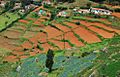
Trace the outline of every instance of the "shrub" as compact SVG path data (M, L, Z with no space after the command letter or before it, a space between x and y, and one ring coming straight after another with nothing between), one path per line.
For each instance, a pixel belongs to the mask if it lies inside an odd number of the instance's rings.
M120 12L120 8L115 8L114 11L116 12Z
M75 22L76 25L80 25L80 22Z
M32 12L31 15L32 18L39 18L39 16L36 12Z

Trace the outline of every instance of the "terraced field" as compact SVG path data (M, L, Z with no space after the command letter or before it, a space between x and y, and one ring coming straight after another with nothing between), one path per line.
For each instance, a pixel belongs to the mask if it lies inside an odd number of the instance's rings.
M5 60L8 61L14 61L18 60L31 56L33 56L39 53L44 53L48 51L48 49L53 48L51 49L57 50L62 49L60 50L67 49L71 49L75 47L81 47L87 45L85 44L90 44L100 42L102 42L104 38L105 39L112 38L117 35L120 35L120 30L109 27L110 22L108 25L98 22L92 22L84 20L76 19L74 19L70 21L65 21L61 23L57 22L58 21L52 22L48 25L44 25L43 22L46 22L50 18L46 16L40 16L40 17L36 19L28 16L24 19L20 20L13 25L15 26L13 26L0 34L0 40L3 40L1 41L0 42L0 47L5 47L5 48L13 50L12 54L9 56L5 57ZM33 11L35 12L37 11L41 8L37 8L38 9ZM77 25L76 22L80 22L80 25ZM11 58L12 60L8 59ZM90 18L89 19L90 21Z

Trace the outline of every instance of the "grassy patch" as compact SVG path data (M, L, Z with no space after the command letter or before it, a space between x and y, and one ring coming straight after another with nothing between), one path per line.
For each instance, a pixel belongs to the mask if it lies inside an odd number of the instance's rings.
M20 17L16 14L7 12L4 14L0 15L0 20L1 18L2 22L0 22L0 30L4 28L8 25L14 21L18 18Z

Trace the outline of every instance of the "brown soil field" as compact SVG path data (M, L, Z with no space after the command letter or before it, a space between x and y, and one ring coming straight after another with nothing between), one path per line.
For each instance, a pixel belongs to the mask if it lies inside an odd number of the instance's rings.
M30 39L29 38L34 36L34 35L38 33L36 32L26 31L22 36L22 37L26 38Z
M32 37L28 39L30 40L28 41L31 41L33 43L37 43L38 41L42 42L46 42L47 36L45 33L41 32L38 33Z
M43 53L43 51L37 48L34 48L33 51L34 52L37 54L38 53Z
M79 22L85 26L90 27L88 26L94 25L105 29L111 31L118 33L120 36L120 30L112 28L101 23L95 22L94 23L85 21L81 21Z
M19 59L16 58L18 57L11 55L6 57L5 56L4 61L13 62L15 62L19 60Z
M10 38L16 39L20 37L22 33L20 31L8 30L4 32L3 36Z
M110 38L114 37L114 33L110 33L104 30L97 28L93 26L87 28L89 28L89 29L97 33L103 37L104 38Z
M63 23L69 26L73 28L71 29L76 28L80 26L70 22L65 22Z
M25 41L21 46L25 49L31 49L33 46L32 45L29 41Z
M18 51L14 51L10 53L17 56L19 56L26 54L24 53L26 52Z
M101 42L101 40L94 34L82 27L78 27L80 28L74 29L74 32L80 36L80 38L81 38L87 42L88 43L92 43Z
M21 19L21 20L18 21L21 23L28 24L29 22L29 21Z
M60 24L54 23L55 26L64 32L67 32L72 30L67 27Z
M115 12L111 14L114 16L120 18L120 13Z
M24 55L19 57L21 59L29 58L28 57L30 56L26 56Z
M31 17L27 18L27 20L32 21L36 21L36 19L34 18L29 18Z
M72 47L68 44L70 43L64 42L63 42L55 40L48 40L58 46L60 49L65 49L70 48Z
M13 49L17 46L14 45L12 45L18 42L16 40L12 40L4 37L2 36L0 36L0 47L3 48L10 49L11 50L15 50Z
M44 48L43 52L47 52L49 49L54 48L47 43L44 44L41 44L41 47Z
M45 28L45 32L47 32L48 38L48 39L53 38L55 37L63 34L62 32L50 26L48 26Z
M69 32L65 34L65 38L66 40L70 40L71 43L76 45L77 47L84 46L84 44L80 41L77 39L78 38L74 36L73 32Z
M36 52L30 52L30 54L29 52L30 56L35 56L36 54Z

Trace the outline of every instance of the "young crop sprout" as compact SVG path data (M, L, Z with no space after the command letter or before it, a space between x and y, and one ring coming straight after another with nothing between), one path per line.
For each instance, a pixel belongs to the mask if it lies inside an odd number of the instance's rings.
M54 57L53 50L49 49L46 56L47 56L46 62L46 66L49 70L50 73L52 71L52 67L54 62L53 59Z

